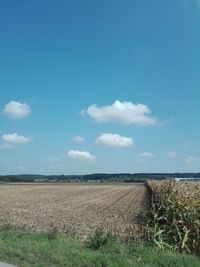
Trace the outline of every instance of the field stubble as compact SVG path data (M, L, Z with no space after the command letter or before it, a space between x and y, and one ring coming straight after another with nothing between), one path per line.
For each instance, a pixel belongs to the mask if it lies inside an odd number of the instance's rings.
M58 185L46 184L0 185L0 225L10 225L15 227L29 230L46 231L53 229L63 232L71 231L83 238L92 233L98 228L126 238L140 238L142 233L141 229L142 224L145 220L145 215L150 203L149 198L148 191L145 184L114 184L110 185L88 184L66 184Z

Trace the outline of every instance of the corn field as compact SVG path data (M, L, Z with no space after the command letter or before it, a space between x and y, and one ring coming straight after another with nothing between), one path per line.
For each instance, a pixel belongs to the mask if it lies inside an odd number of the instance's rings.
M148 225L149 238L155 242L160 248L168 248L182 252L187 252L193 254L200 255L200 184L191 182L187 183L183 182L167 181L162 182L149 182L148 185L152 193L152 204L150 213L150 217Z

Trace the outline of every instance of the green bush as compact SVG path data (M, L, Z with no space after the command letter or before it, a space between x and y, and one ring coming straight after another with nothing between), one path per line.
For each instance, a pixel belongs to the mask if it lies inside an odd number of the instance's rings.
M52 229L47 232L47 237L49 240L53 240L57 238L58 234L58 230L55 228Z
M94 234L89 236L86 241L85 243L86 247L87 247L93 250L96 250L100 248L106 244L108 243L108 242L112 237L110 233L106 233L101 229L96 229L95 233Z

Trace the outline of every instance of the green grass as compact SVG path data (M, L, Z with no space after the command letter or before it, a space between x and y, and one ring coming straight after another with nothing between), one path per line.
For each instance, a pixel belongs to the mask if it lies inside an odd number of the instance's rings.
M44 266L52 267L61 266L70 267L130 267L174 267L178 266L183 267L200 267L200 262L196 257L182 254L178 254L168 251L160 250L157 247L140 243L136 243L122 244L113 238L109 238L99 249L94 250L87 245L73 237L66 234L58 234L53 232L49 233L33 233L10 229L0 229L0 261L3 261L14 264L21 267L46 267Z

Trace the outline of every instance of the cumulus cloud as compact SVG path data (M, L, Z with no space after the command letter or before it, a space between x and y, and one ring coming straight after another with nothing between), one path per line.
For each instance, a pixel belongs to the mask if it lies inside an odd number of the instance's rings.
M95 159L96 157L89 152L87 151L86 151L70 150L68 153L68 157L73 159L80 160L86 160L90 161Z
M84 142L85 140L85 138L80 136L76 136L71 139L75 142Z
M4 134L2 135L2 139L4 143L0 145L0 148L3 149L10 149L15 147L16 145L25 144L31 141L32 139L32 137L28 137L21 135L16 134L18 133L13 133L11 134Z
M27 137L22 135L18 135L17 133L14 133L10 134L4 134L2 135L2 139L5 143L14 144L23 144L27 143L31 141L31 137Z
M168 153L168 157L173 158L177 157L176 156L176 152L174 151L169 151Z
M195 157L189 156L184 160L186 162L184 163L191 164L192 164L198 161L200 161L200 159Z
M18 119L27 117L31 112L31 109L29 105L25 103L21 103L16 101L11 101L7 104L6 104L3 110L3 113L7 116L14 119Z
M142 152L141 154L140 152L140 157L154 157L155 155L155 154L148 152Z
M13 147L14 146L8 143L2 143L4 144L0 144L0 149L12 149Z
M117 100L111 105L99 107L95 104L90 105L87 109L82 111L82 114L86 114L88 115L96 121L102 123L111 122L120 123L125 125L134 124L146 126L154 125L158 123L157 119L151 116L151 112L147 105L141 104L135 104L131 102L121 102Z
M99 144L112 147L125 147L132 146L134 142L133 141L131 137L127 137L121 136L117 134L108 133L104 133L100 135L95 141L96 144Z

